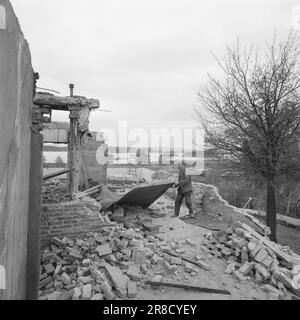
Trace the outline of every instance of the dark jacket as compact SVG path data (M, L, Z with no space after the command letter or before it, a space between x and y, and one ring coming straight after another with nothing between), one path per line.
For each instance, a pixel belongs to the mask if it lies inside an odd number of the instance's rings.
M191 178L190 176L186 176L185 171L186 170L180 170L179 172L178 181L179 187L182 193L192 192L192 183Z

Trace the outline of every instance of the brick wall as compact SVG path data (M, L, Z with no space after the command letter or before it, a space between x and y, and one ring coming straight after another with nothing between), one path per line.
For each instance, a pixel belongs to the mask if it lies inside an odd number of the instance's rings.
M52 238L57 237L81 238L89 232L99 232L103 225L103 221L97 211L89 209L83 202L77 201L71 201L73 202L68 202L56 204L45 204L42 206L41 217L41 243L42 247L49 245Z

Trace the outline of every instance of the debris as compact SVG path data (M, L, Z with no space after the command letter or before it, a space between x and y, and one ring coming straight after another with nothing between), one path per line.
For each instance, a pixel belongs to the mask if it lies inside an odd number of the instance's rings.
M82 291L82 300L89 300L91 299L92 291L92 286L91 284L87 284L83 286Z
M103 244L105 245L101 245L96 248L96 252L98 253L99 257L100 257L111 254L112 252L112 250L109 244Z
M113 300L115 297L114 293L113 293L111 288L107 281L104 281L101 286L101 290L102 289L105 300Z
M128 287L128 297L131 298L135 298L137 294L137 289L136 282L130 281L129 280Z
M197 266L205 270L210 270L210 266L204 262L197 260L199 261L194 261L186 257L179 255L176 254L168 251L163 250L161 250L165 253L181 259Z
M160 282L148 280L144 283L156 286L162 286L169 287L186 289L190 290L194 290L200 292L210 293L221 294L229 295L231 294L229 291L221 289L208 288L192 285L180 283L170 282L164 282L160 281Z
M128 277L132 280L136 281L140 281L141 279L140 270L140 266L135 264L136 265L130 265L127 272Z

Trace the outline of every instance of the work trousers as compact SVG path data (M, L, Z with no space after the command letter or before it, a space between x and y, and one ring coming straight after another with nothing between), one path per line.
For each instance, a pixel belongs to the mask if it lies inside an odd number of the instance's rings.
M188 209L189 209L189 213L192 214L193 212L191 197L192 197L192 192L182 193L181 189L179 187L175 203L175 215L178 216L179 216L180 209L183 199L184 198L185 198L185 202Z

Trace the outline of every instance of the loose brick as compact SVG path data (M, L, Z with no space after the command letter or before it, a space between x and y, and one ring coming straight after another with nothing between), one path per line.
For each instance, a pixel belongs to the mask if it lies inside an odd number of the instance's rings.
M112 250L109 244L104 244L102 245L101 245L96 248L96 252L98 253L99 257L101 257L107 255L112 254Z
M82 300L89 300L91 299L92 291L92 286L91 284L87 284L83 286L82 291Z
M101 287L105 300L113 300L115 297L114 293L112 291L110 285L106 282L108 281L104 281L101 286Z
M137 294L137 289L136 282L130 281L128 284L128 297L131 298L135 298Z
M103 294L98 293L94 295L93 296L91 299L92 300L104 300L104 298Z
M263 280L265 280L269 279L271 275L270 274L264 267L264 266L258 263L257 262L254 267L258 273L262 276Z
M135 281L140 281L141 279L140 270L140 266L138 265L130 265L128 269L127 274L129 278Z
M252 270L253 269L253 265L251 263L247 262L245 263L240 267L239 271L243 276L247 276Z

